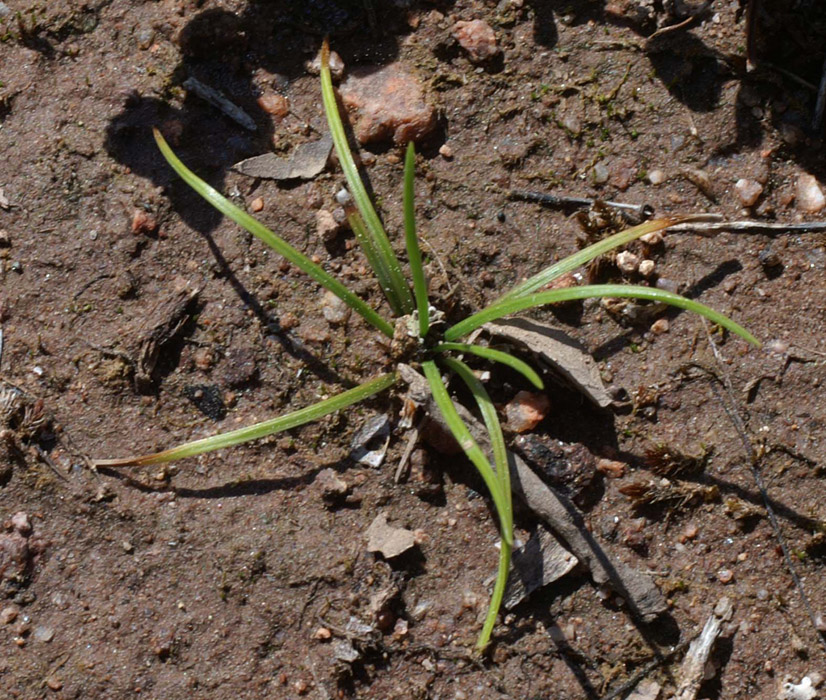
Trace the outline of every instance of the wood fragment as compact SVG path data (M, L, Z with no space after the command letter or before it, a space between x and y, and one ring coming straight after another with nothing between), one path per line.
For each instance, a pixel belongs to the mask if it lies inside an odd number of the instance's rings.
M184 288L174 292L171 296L163 300L147 313L147 317L138 330L133 352L128 353L134 367L134 382L136 390L141 393L151 392L154 387L153 373L157 365L161 350L171 340L175 337L189 318L188 311L191 305L197 298L200 290Z
M245 175L258 178L279 180L310 179L322 172L326 166L332 149L332 137L326 133L320 140L298 145L289 157L282 157L272 153L268 153L243 160L235 164L232 168Z
M705 676L705 667L716 640L720 633L723 623L731 619L733 611L733 606L730 598L724 597L719 600L712 613L707 620L701 634L693 640L684 659L679 672L680 681L672 700L694 700Z
M519 455L507 451L513 491L566 545L583 565L587 567L596 583L609 585L624 598L633 615L648 623L667 610L665 599L650 577L617 560L586 526L583 515L571 501L545 484ZM409 385L408 397L424 407L429 419L428 424L422 428L422 436L429 438L430 426L443 435L449 431L429 391L427 380L412 367L401 364L399 368L400 377ZM457 411L482 449L489 452L490 444L484 426L463 406L454 402Z
M193 77L189 77L183 83L183 87L207 102L246 129L252 131L257 131L257 126L252 118L242 109L225 97L215 89L205 84Z
M666 231L672 233L694 233L706 236L711 236L721 232L735 232L774 235L786 233L791 234L818 232L826 231L826 222L822 221L805 222L794 224L761 222L761 221L742 220L726 222L722 221L699 221L685 222L668 227Z
M513 552L511 570L503 600L503 604L506 609L512 609L535 591L557 580L575 568L577 561L576 557L566 550L559 542L541 523L537 528L536 532L526 544Z
M483 328L493 335L503 337L512 342L531 351L542 362L552 367L570 384L581 392L598 407L606 408L613 403L602 382L599 370L596 363L579 342L560 329L531 319L517 317L486 324Z

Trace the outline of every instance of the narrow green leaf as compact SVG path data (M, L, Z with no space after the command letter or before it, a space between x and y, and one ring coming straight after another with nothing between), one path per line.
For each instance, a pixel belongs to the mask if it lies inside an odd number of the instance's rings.
M399 308L390 274L383 258L374 243L358 210L353 209L351 214L347 217L349 224L367 259L370 266L379 282L380 286L394 313L399 314Z
M187 443L158 453L128 458L96 460L94 466L145 466L177 460L236 445L278 433L311 422L361 401L393 385L397 380L397 373L389 373L369 381L359 386L307 407L279 417L243 428Z
M329 66L329 46L325 38L322 50L322 65L321 70L322 96L325 112L337 154L351 193L377 249L385 261L392 283L393 293L390 302L397 314L410 314L414 307L413 300L408 286L401 271L401 267L388 239L383 226L371 202L350 150L343 124L338 109Z
M492 497L498 513L507 513L508 507L497 476L483 452L456 410L440 375L439 370L434 361L429 360L422 363L422 368L431 390L434 400L443 416L448 427L459 445L480 473Z
M393 338L393 326L340 282L254 218L230 202L217 191L197 176L180 161L168 145L159 131L154 128L154 137L161 152L169 164L185 182L215 208L258 238L321 285L332 292L367 321L388 336Z
M408 142L405 161L403 199L404 220L406 245L413 282L419 325L419 338L426 338L429 328L429 305L427 287L416 229L414 193L415 167L415 150L413 142Z
M535 370L527 363L509 353L478 345L451 342L437 344L433 349L435 352L454 351L473 354L487 360L497 362L505 365L519 373L538 389L545 389L542 380Z
M513 524L511 490L506 447L499 419L494 405L482 382L476 377L471 369L463 362L455 358L443 357L442 361L447 368L456 373L469 388L478 406L490 438L496 472L502 491L504 501L507 507L505 513L500 515L503 527L506 531L512 533Z
M664 303L696 313L723 327L754 345L760 348L761 342L744 328L724 315L700 303L676 294L652 288L632 285L591 285L540 292L496 303L472 315L451 327L445 332L444 339L450 341L460 338L486 323L511 314L531 308L566 301L590 298L627 298L642 299Z
M644 235L662 230L684 220L684 218L674 219L659 219L651 220L613 235L595 243L581 250L546 268L513 288L494 302L496 304L519 297L525 296L543 287L562 275L574 270L599 256L639 238Z
M501 606L508 579L513 541L513 522L511 488L507 452L501 427L494 405L482 383L478 380L469 367L461 361L451 358L443 358L444 364L458 375L468 387L476 400L486 426L491 443L497 477L507 511L503 512L496 507L500 522L501 539L498 572L485 621L477 643L477 649L481 652L487 647Z

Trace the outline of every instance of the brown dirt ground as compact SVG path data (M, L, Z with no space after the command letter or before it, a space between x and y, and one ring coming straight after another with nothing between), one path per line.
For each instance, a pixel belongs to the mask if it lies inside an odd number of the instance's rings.
M399 407L382 398L276 439L141 473L88 470L86 459L148 451L276 415L374 375L387 363L385 351L361 322L351 321L345 333L326 324L319 289L189 192L159 158L147 127L157 122L180 129L176 147L183 160L240 203L264 199L263 221L379 304L358 253L341 244L327 250L315 234L314 208L333 208L340 172L285 187L228 172L229 164L272 148L283 152L325 130L317 80L303 69L332 21L334 45L349 66L398 60L421 77L442 116L441 132L420 157L418 185L422 233L466 304L476 307L530 272L576 249L577 228L565 213L505 199L511 187L652 203L660 213L713 212L741 219L733 184L741 177L763 178L767 186L754 214L770 220L795 221L794 182L803 170L824 178L822 140L809 129L815 93L789 75L817 84L822 64L823 11L811 2L761 3L757 15L759 70L746 72L744 20L737 2L716 1L702 18L648 46L653 29L622 15L623 3L455 0L373 3L372 23L358 3L221 2L96 0L37 3L8 1L0 46L0 183L10 207L0 210L4 398L17 386L28 409L4 426L0 517L26 511L34 528L17 563L5 563L1 607L18 613L0 625L0 696L12 698L603 698L660 656L668 657L644 675L672 688L682 654L668 651L696 634L721 596L732 598L735 618L723 631L699 698L775 698L781 681L826 668L824 649L786 567L733 417L738 415L813 612L825 615L823 520L826 256L823 234L670 236L656 254L658 272L767 340L779 339L792 354L773 355L709 333L699 318L670 312L668 333L652 334L650 322L618 321L596 302L558 312L559 320L592 351L618 396L627 391L635 408L599 415L569 391L552 390L552 414L536 430L626 462L626 475L594 483L587 523L632 565L650 571L672 606L665 620L650 627L635 625L616 598L602 596L582 570L545 589L504 617L490 662L469 661L496 565L497 528L471 468L430 453L440 484L392 480L405 440L397 436L381 470L355 466L348 458L350 436L369 414ZM184 285L201 291L185 325L165 349L147 394L135 391L129 359L146 318ZM707 497L638 512L620 487L649 478L645 450L657 442L691 454L712 451L702 473L661 485L667 497L704 489ZM416 554L391 565L366 552L363 533L379 512L426 535ZM333 658L350 620L371 625L370 600L389 586L401 590L381 622L407 621L407 635L377 632L354 642L361 656L351 665ZM474 67L449 37L453 20L488 20L503 51L500 64ZM401 165L389 147L364 160L391 232L399 230ZM253 115L259 131L247 132L179 87L190 72L218 88ZM346 504L326 506L314 476L330 466L352 487ZM293 113L278 123L256 106L255 94L273 88L289 97ZM713 200L680 174L690 167L709 174ZM135 209L157 221L157 230L132 233ZM218 396L210 417L186 396ZM644 176L656 168L674 176L656 188ZM607 165L609 183L594 185L593 165ZM524 540L536 523L526 512L517 523ZM501 401L516 389L495 376ZM449 161L436 153L443 142L453 151ZM316 639L319 626L331 630L332 640ZM5 555L20 537L6 533Z

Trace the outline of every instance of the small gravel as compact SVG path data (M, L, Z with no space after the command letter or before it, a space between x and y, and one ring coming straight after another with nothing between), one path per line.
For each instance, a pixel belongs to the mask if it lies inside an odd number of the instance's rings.
M483 63L498 55L500 51L497 45L494 30L485 22L479 19L468 21L459 21L452 27L452 34L467 54L469 59L475 63Z
M819 213L826 205L826 200L816 178L809 174L803 173L798 177L796 191L796 200L797 208L806 213Z
M735 183L735 191L741 203L744 207L751 207L756 203L763 191L763 186L757 181L741 178Z
M398 64L392 64L381 68L367 67L354 70L340 88L342 100L347 108L355 112L354 132L359 143L366 144L392 139L397 146L403 146L409 141L419 142L436 128L436 112L433 106L426 102L423 89L418 79Z

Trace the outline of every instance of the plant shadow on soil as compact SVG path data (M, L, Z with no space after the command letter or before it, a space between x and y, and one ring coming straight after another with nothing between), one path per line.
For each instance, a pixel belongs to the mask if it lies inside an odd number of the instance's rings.
M684 29L658 38L644 51L654 73L672 96L693 112L710 112L718 107L723 85L733 79L739 83L735 106L737 127L732 141L717 148L722 156L761 146L766 131L762 123L766 116L784 137L783 148L791 158L820 180L826 178L826 163L822 156L824 123L817 130L813 124L817 87L823 71L824 61L822 38L826 32L826 5L809 0L799 3L792 0L778 0L773 2L756 2L752 42L755 48L756 69L747 71L745 54L724 54L700 41L691 33L692 23ZM560 40L557 22L561 19L573 26L589 22L626 26L643 36L649 36L657 27L640 25L606 11L604 2L585 3L575 7L566 0L527 0L534 13L534 37L537 43L548 48L555 48ZM746 27L743 21L743 46L745 52ZM708 18L708 9L698 19Z

